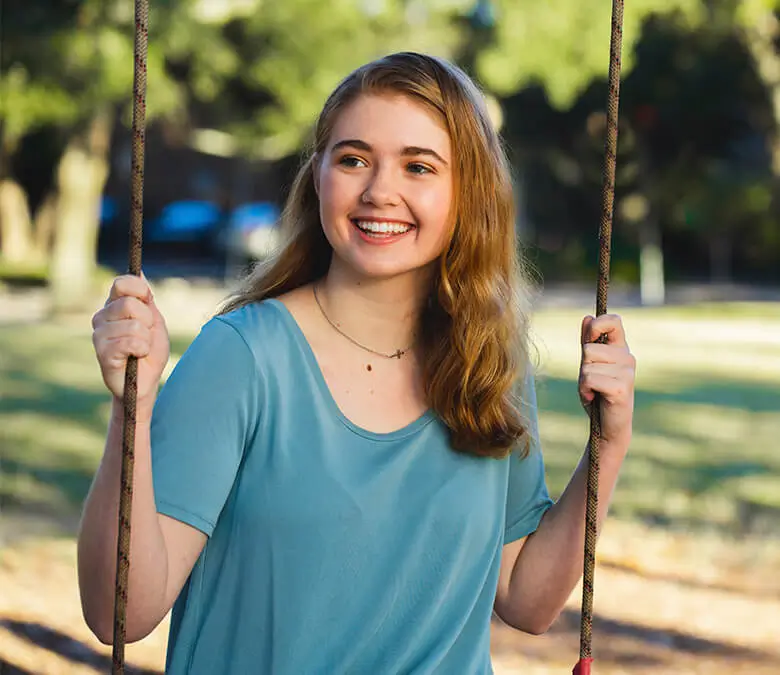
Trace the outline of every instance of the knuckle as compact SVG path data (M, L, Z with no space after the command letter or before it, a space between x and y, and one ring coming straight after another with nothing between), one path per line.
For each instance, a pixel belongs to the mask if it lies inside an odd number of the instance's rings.
M111 294L114 297L120 297L126 294L127 290L127 281L126 276L120 276L116 277L112 285Z

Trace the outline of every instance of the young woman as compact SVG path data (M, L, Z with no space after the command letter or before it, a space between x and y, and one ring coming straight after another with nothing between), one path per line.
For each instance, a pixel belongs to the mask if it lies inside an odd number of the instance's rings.
M490 674L490 622L493 611L517 629L540 634L551 625L581 575L587 466L583 459L557 503L548 496L539 446L522 295L525 285L517 258L510 178L504 155L478 89L458 68L430 56L402 52L371 63L350 74L329 97L317 123L313 152L300 170L283 217L290 238L277 257L251 274L242 290L203 328L157 396L169 349L165 324L144 278L117 277L105 307L94 316L94 344L104 380L115 401L104 455L86 503L79 538L79 576L85 619L102 642L111 641L124 367L129 353L140 358L127 639L142 639L173 609L166 673L177 674ZM583 319L579 393L586 408L597 391L604 396L600 511L603 519L631 434L634 362L617 315ZM608 344L593 344L604 333Z

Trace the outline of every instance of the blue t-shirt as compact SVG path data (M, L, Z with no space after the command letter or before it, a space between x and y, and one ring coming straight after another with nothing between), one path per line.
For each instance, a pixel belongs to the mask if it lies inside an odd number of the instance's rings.
M338 409L310 347L296 321L279 300L266 300L210 320L182 357L159 396L152 423L153 478L157 511L193 526L210 536L172 612L166 672L172 675L481 675L490 673L490 625L503 544L531 534L552 502L545 487L543 461L536 445L527 458L485 459L452 451L445 426L431 410L401 430L376 434L353 424Z

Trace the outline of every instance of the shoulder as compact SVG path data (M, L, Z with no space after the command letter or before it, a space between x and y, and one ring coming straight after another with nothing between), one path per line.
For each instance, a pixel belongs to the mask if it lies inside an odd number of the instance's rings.
M215 324L229 327L252 348L259 342L269 345L270 339L278 338L285 329L287 323L286 308L278 299L268 299L260 302L251 303L226 313L217 315L205 325Z
M246 346L259 364L273 364L275 359L284 358L284 352L289 351L291 345L300 341L300 333L310 316L305 300L305 287L279 296L248 304L212 318L204 327L204 331L221 332L233 332L234 339L240 339Z

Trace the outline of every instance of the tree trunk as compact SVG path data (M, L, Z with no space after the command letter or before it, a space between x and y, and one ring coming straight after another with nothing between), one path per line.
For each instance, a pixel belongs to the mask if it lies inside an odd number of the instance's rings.
M651 212L641 224L639 228L640 258L640 282L641 302L643 306L656 306L663 305L665 301L665 287L663 253L661 238L661 231L657 219L653 217Z
M95 114L85 135L76 137L68 144L60 161L57 172L58 197L54 243L51 262L50 285L52 296L52 308L54 312L77 311L87 309L92 301L99 222L99 203L109 171L108 154L113 116L107 108Z
M638 225L638 231L640 251L639 267L641 304L645 306L659 306L665 304L665 285L664 262L662 243L662 233L654 200L650 154L646 140L637 134L637 149L639 165L639 182L647 201L647 208Z
M5 261L13 265L30 263L33 251L32 234L32 226L27 196L23 188L14 180L7 178L0 181L0 254Z
M36 255L46 259L49 257L54 236L57 214L57 197L56 192L50 191L47 195L36 211L33 223L33 247Z

